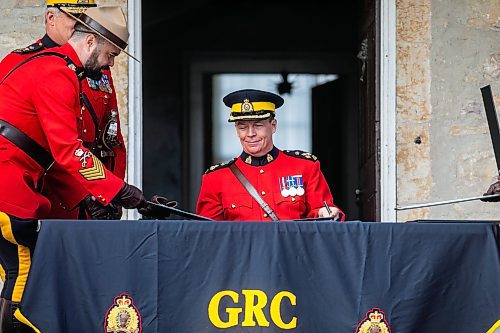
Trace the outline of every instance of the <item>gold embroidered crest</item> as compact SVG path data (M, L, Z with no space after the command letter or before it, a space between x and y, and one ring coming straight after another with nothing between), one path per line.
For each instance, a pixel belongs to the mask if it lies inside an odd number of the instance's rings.
M367 312L364 319L359 323L355 333L391 333L391 330L386 320L385 313L378 308L373 308Z
M250 103L249 99L244 99L244 103L243 101L241 108L241 112L250 112L254 111L253 105Z
M245 163L247 164L251 164L252 162L252 158L253 157L249 156L245 159Z
M135 306L132 298L127 294L123 293L116 297L115 297L113 305L109 308L105 318L104 328L106 333L142 333L142 320L139 312Z

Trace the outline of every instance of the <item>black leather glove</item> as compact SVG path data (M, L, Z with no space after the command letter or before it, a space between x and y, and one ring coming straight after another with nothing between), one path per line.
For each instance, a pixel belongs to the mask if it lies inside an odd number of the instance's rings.
M142 191L136 187L125 182L123 186L117 194L112 200L112 203L122 206L127 209L138 208L144 207L146 204L146 200Z
M122 215L122 207L113 203L111 203L106 206L101 204L90 195L84 199L85 210L86 209L90 215L91 219L96 220L120 220Z
M488 188L487 192L482 195L485 195L500 194L500 180L495 183L494 183ZM480 199L481 201L488 202L500 202L500 197L494 197L492 198L488 198Z
M162 219L170 216L170 213L164 210L160 211L155 207L149 204L147 204L138 210L141 215L143 215L143 219ZM178 203L177 202L158 195L154 195L151 200L151 202L162 205L170 207L176 207Z

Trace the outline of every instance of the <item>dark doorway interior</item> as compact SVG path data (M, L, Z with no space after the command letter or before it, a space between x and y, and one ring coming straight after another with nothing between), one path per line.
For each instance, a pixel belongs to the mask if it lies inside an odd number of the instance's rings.
M326 160L322 167L334 190L338 187L341 193L334 195L345 205L349 220L369 216L373 221L377 210L370 205L371 213L360 212L356 200L355 191L361 181L359 170L359 113L364 88L359 82L362 62L357 58L366 30L367 15L375 16L372 1L311 1L295 4L288 1L237 1L142 2L143 28L144 149L144 190L146 195L160 194L180 201L180 208L193 210L202 173L210 164L220 161L210 161L209 133L207 124L210 120L210 76L219 73L279 73L285 70L291 73L323 73L338 74L343 80L347 93L336 93L342 100L337 104L319 93L315 103L317 124L323 124L322 115L328 102L336 106L333 117L333 132L329 133L328 128L319 126L313 152ZM337 165L331 161L332 154L340 154L351 164ZM339 142L332 145L332 134ZM343 135L349 135L349 141L343 141ZM346 184L345 177L352 177ZM372 169L376 169L375 160Z

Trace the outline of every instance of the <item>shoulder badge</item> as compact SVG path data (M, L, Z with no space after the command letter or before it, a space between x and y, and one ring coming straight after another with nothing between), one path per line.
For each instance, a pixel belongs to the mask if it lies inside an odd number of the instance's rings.
M234 163L237 159L236 157L231 160L227 162L225 162L218 164L212 166L205 171L205 174L207 174L214 171L227 167L228 167Z
M373 308L368 311L362 321L359 323L355 333L370 333L374 332L383 333L391 333L391 330L389 326L384 312L378 308Z
M44 49L42 42L36 42L24 48L20 48L12 51L12 53L23 54L25 54L34 53Z
M299 158L306 159L314 161L317 161L318 159L316 156L311 153L298 150L283 150L283 154L284 153L287 155Z
M139 312L135 306L133 300L129 295L123 293L116 297L115 297L113 305L109 308L104 321L104 332L121 333L142 333L142 320Z

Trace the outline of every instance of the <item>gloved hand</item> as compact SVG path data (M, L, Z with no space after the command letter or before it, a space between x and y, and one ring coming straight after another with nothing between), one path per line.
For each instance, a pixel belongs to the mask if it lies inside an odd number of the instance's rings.
M123 186L117 194L112 200L112 203L122 206L127 209L138 208L144 207L146 204L146 200L142 191L136 187L125 182Z
M84 199L85 208L90 215L91 219L96 220L120 220L122 215L122 207L113 203L110 203L106 206L100 204L93 196L89 195Z
M488 188L487 192L482 195L485 195L500 194L500 180L495 183L494 183ZM500 197L494 197L492 198L488 198L480 199L481 201L488 202L500 202Z
M146 204L146 205L138 210L141 215L143 215L143 219L160 219L165 218L171 215L165 211L160 211L155 207L151 205ZM158 195L154 195L151 200L151 202L162 205L170 207L176 207L178 203L177 202Z

